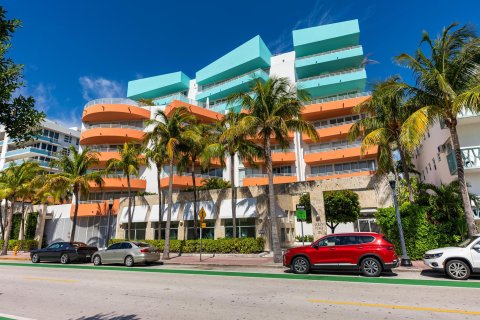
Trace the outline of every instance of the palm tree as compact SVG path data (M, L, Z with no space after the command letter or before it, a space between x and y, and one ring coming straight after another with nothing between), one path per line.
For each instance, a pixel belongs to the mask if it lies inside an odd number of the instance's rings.
M274 203L273 176L271 152L271 140L275 139L283 149L289 145L288 136L289 131L303 132L309 135L313 141L318 141L319 137L313 125L309 122L301 119L301 113L304 102L308 101L310 97L306 91L298 90L285 78L272 77L264 83L257 79L253 83L251 88L252 96L247 93L236 93L229 96L228 100L232 103L238 102L246 110L247 114L240 121L237 131L244 131L250 134L251 136L260 138L263 144L263 155L265 159L268 177L269 203L268 207L271 224L271 230L272 244L274 255L274 262L281 262L282 258Z
M89 187L89 183L95 183L101 186L103 183L102 172L98 171L89 171L92 167L98 164L98 153L90 150L88 147L80 152L76 150L74 146L69 146L70 154L53 161L52 165L61 171L50 175L40 192L45 192L57 190L62 190L64 194L72 193L75 199L74 213L72 223L72 229L70 237L70 242L74 242L77 220L80 194L88 194Z
M386 173L393 171L398 182L398 177L397 170L394 158L394 149L398 150L402 167L402 171L405 178L409 194L409 198L410 202L414 203L414 194L410 179L410 172L408 164L410 160L409 154L405 149L401 140L401 129L403 124L411 113L411 109L407 104L406 90L399 84L400 78L396 76L388 79L386 81L375 84L371 97L358 105L354 109L355 113L367 115L353 124L349 132L349 139L353 141L361 137L362 141L361 151L363 155L367 149L371 147L378 146L377 162L378 162L378 174Z
M251 165L254 166L254 157L260 157L262 152L261 148L251 141L247 139L248 135L245 131L239 130L240 121L245 115L245 114L234 112L230 112L220 121L216 124L215 131L217 137L214 142L207 146L203 155L206 159L215 158L219 158L223 168L225 166L224 159L229 156L230 162L231 203L233 228L233 238L237 238L236 221L236 213L237 191L234 180L235 174L235 156L237 155L240 161L245 160Z
M6 255L7 253L13 222L13 218L15 202L29 183L35 178L40 170L39 164L36 162L24 162L16 166L12 162L8 168L0 173L0 190L2 190L2 194L6 197L7 203L10 202L10 210L7 214L4 229L4 241L1 255Z
M162 168L164 164L168 161L168 155L166 150L166 146L160 138L153 135L152 132L148 132L145 136L144 141L145 151L145 155L148 160L151 160L146 164L150 167L152 162L154 164L157 170L157 180L159 203L159 211L158 234L158 241L162 238L161 234L162 214L162 203L161 178Z
M181 107L174 110L168 118L165 113L160 110L156 113L155 118L148 123L154 126L153 127L151 135L156 137L165 143L169 164L169 176L168 199L168 206L163 257L163 259L169 259L170 247L170 231L171 217L173 202L172 198L173 188L173 167L175 158L178 156L178 152L181 151L184 145L185 136L192 134L192 125L195 121L195 117L189 113L187 107Z
M140 156L142 151L140 146L130 143L125 142L123 146L119 150L120 159L113 158L108 160L106 164L106 172L108 173L115 172L114 177L120 171L122 172L122 176L127 178L128 206L127 214L128 216L128 226L127 231L128 239L132 239L131 236L131 225L133 218L132 206L131 185L131 177L137 177L139 174L140 166L145 162Z
M406 147L412 150L421 143L421 139L432 123L442 120L450 132L456 159L459 187L466 216L468 234L472 237L476 232L476 228L464 173L464 167L457 129L457 116L462 109L478 112L480 111L480 104L478 98L480 79L480 40L470 26L464 26L457 28L457 24L452 24L443 30L441 35L433 41L425 31L420 44L426 45L429 52L428 56L419 47L414 56L404 53L396 58L399 63L412 70L415 80L415 85L404 84L405 89L411 94L413 103L419 108L407 119L402 127L402 139Z

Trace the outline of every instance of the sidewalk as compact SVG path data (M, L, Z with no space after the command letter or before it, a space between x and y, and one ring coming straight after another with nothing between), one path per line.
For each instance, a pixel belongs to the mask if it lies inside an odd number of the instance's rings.
M283 268L282 263L273 263L273 257L269 256L250 255L232 254L214 254L210 253L202 254L202 261L200 261L200 254L185 254L179 255L176 253L172 253L169 260L160 260L166 265L182 265L222 267L253 267L266 268ZM425 270L429 270L429 268L423 264L423 261L412 261L413 267L399 267L393 270L396 272L421 272ZM18 252L16 256L13 255L13 251L9 251L7 256L0 256L0 260L19 261L30 261L30 256L28 252Z

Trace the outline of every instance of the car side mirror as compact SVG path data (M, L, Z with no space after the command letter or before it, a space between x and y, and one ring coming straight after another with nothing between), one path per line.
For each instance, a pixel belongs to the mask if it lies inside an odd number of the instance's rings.
M319 247L318 243L313 243L312 246L313 248L318 249Z

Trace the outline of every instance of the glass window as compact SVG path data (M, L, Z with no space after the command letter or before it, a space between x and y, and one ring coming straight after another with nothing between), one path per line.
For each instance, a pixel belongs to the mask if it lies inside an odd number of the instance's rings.
M202 230L202 238L207 239L214 239L214 230L215 220L205 220L206 226L207 227ZM194 221L192 220L188 220L190 221L185 221L187 228L187 239L195 239L194 234L194 229L193 225ZM200 228L196 228L198 229L198 235L200 235ZM197 223L200 224L200 222Z
M145 240L146 234L146 227L147 223L145 222L137 222L131 224L131 229L132 239L130 240ZM125 232L128 232L128 224L124 224L123 227L125 230Z
M178 239L178 230L179 222L177 221L171 221L170 228L170 239L174 239L174 240ZM155 222L151 224L154 229L154 239L158 239L158 228L159 222ZM162 221L161 231L161 239L165 239L166 225L166 221Z
M122 243L117 243L110 245L107 249L107 250L111 250L120 249L122 245Z
M357 238L356 236L336 236L335 241L335 245L354 245L358 243Z
M125 242L123 242L120 248L121 249L131 249L132 247L131 243Z
M355 237L357 238L357 243L360 244L368 243L373 242L375 238L372 236L359 236Z
M236 222L237 236L239 238L243 238L250 237L254 238L256 235L255 222L255 218L238 218ZM233 237L233 219L224 219L225 229L225 238L229 238Z
M323 239L318 242L318 246L322 247L323 246L334 246L336 242L336 236L331 236Z

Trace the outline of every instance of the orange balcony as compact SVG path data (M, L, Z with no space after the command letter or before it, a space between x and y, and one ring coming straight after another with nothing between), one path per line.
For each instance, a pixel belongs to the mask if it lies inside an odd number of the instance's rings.
M81 203L79 204L77 216L79 217L98 216L104 216L108 215L108 200L96 203ZM118 210L119 206L119 200L117 199L113 201L112 215L117 215ZM75 204L73 202L71 209L70 216L73 217L75 208Z
M175 174L174 176L173 174L173 189L183 189L194 186L193 185L193 181L191 175L179 175ZM165 177L160 179L160 186L163 190L164 189L168 188L169 184L169 177ZM197 186L201 186L203 182L204 178L197 174L195 179Z
M322 180L328 179L343 178L353 177L362 176L374 175L376 171L359 171L357 172L353 172L337 174L329 175L315 176L307 177L306 179L307 181Z
M337 140L342 138L346 138L347 135L349 131L353 124L349 123L350 124L346 124L318 129L317 128L317 133L318 133L320 137L320 141L324 142L326 141ZM302 134L302 138L304 142L308 143L312 143L313 141L308 135Z
M259 144L263 144L263 140L261 137L257 136L258 137L248 137L247 139L254 142ZM293 140L294 136L294 132L293 131L289 131L291 132L288 132L288 140ZM277 143L276 139L274 138L274 134L272 134L271 137L271 143L273 144Z
M134 129L128 128L92 128L86 130L81 133L80 140L81 145L111 144L122 144L126 142L136 141L141 142L145 133L141 130Z
M103 180L103 184L100 188L97 184L93 182L89 183L90 191L107 190L127 190L128 186L127 185L127 179L123 177L115 178L117 177L104 177ZM146 186L146 181L142 179L134 178L130 178L130 182L131 190L142 191L140 190L145 190Z
M196 117L200 122L205 123L211 123L223 119L223 115L214 111L197 106L178 100L173 100L167 107L165 110L165 114L169 117L175 109L183 106L187 107L188 111Z
M266 174L257 176L246 176L243 180L243 186L267 185L268 183L268 177ZM279 184L296 182L297 180L296 174L289 176L274 176L273 179L273 183L275 184Z
M368 148L362 156L361 151L361 147L356 147L325 151L305 153L304 158L305 163L312 165L316 165L329 163L341 161L341 162L352 161L360 159L371 159L376 157L378 150L378 146L373 146L375 147Z
M103 165L104 164L109 160L111 159L115 159L119 160L120 159L120 155L119 152L111 151L107 151L109 152L98 152L98 155L99 165ZM145 155L140 155L139 158L144 159L145 159ZM102 167L100 166L95 166L98 167Z
M86 107L83 112L82 117L82 122L87 122L91 123L96 122L123 121L146 120L150 119L150 111L146 109L137 106L124 104L97 104Z
M283 152L277 151L272 152L272 164L276 165L291 164L295 162L296 160L296 155L294 151L292 150L287 150L287 152ZM265 160L261 158L254 158L254 163L257 165L264 164ZM245 166L249 166L248 162L244 160L243 162Z
M305 106L302 111L302 118L310 121L346 115L353 113L353 108L357 105L366 100L370 98L370 96L361 96L363 97L350 98L352 99L339 100L330 102L316 103Z

